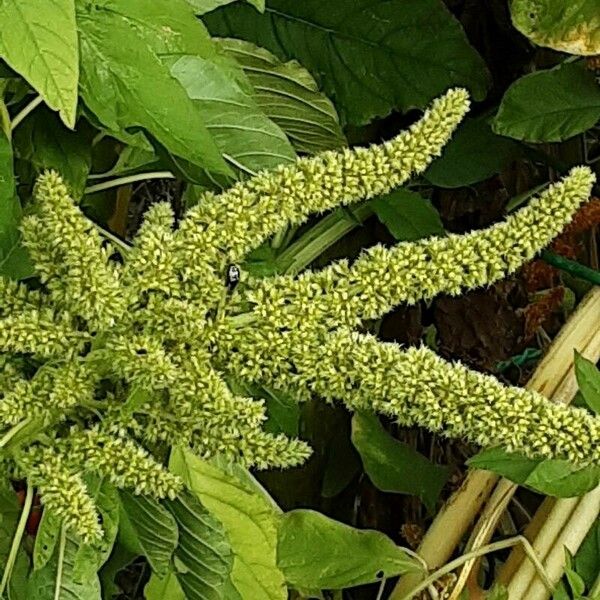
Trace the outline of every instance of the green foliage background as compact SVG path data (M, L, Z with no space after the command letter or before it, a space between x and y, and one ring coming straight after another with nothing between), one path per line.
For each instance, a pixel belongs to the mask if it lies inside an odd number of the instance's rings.
M539 2L532 18L531 1L512 2L514 25L538 44L561 52L540 51L510 26L508 10L500 1L474 12L489 30L478 31L464 2L431 0L255 0L3 0L0 11L0 274L13 279L30 279L33 270L20 243L19 222L28 209L33 183L39 173L51 167L62 173L90 216L107 229L117 201L110 180L143 181L148 172L176 177L185 187L182 204L193 205L202 189L222 189L238 179L309 154L389 137L441 92L456 84L468 88L477 104L439 160L414 184L351 210L339 210L300 232L291 232L256 251L246 267L257 274L294 272L299 266L357 252L369 239L363 224L375 214L389 239L412 240L445 232L438 198L449 190L474 189L518 163L535 173L528 189L513 188L513 205L526 199L532 190L579 161L594 163L599 154L600 89L597 72L576 54L600 54L600 12L594 0L572 3L573 13L560 12L561 0ZM28 534L17 555L5 595L11 599L89 600L142 597L149 599L283 600L291 588L323 597L320 590L348 588L346 598L374 598L376 587L357 588L421 567L382 532L360 530L342 522L364 526L352 505L362 488L412 497L423 514L434 514L451 469L422 455L422 447L395 439L395 428L366 413L350 417L342 411L309 404L300 409L294 400L267 389L251 390L267 401L270 431L308 437L317 456L303 471L265 474L259 483L250 473L222 461L204 462L182 449L172 449L169 468L184 478L188 491L176 501L162 502L118 492L103 480L91 482L107 534L103 548L85 547L45 513L35 536ZM489 448L469 460L472 466L490 469L540 493L562 497L582 494L599 484L599 467L576 472L558 461L530 461ZM600 569L600 528L596 524L571 564L568 581L556 593L583 599ZM12 485L3 480L0 489L0 566L6 563L21 511ZM600 409L600 378L594 365L578 357L577 372L582 401L594 412ZM142 583L132 590L121 582L133 573ZM583 282L573 282L573 293L581 294ZM427 342L436 345L435 330Z

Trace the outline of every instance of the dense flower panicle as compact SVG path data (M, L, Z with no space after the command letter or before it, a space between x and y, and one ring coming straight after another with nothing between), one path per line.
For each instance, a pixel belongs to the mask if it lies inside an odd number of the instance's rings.
M12 388L5 392L0 402L0 423L15 425L26 418L34 416L48 422L63 420L71 409L92 399L97 379L96 374L84 362L72 361L55 367L46 366L38 370L33 379L28 380L23 378L13 382Z
M345 331L341 331L329 338L306 381L323 397L336 398L342 394L348 406L369 407L395 418L403 425L419 425L451 437L463 438L482 446L501 445L509 451L518 452L530 458L563 458L579 465L600 462L600 447L593 441L600 439L600 420L585 410L551 402L536 392L500 384L495 378L471 371L459 363L450 364L425 347L402 350L398 345L381 343L372 337Z
M227 267L284 225L301 223L310 215L389 191L423 169L438 155L469 106L465 90L453 90L433 103L422 119L390 142L368 148L325 153L257 176L217 196L208 193L174 231L173 210L164 203L151 207L131 249L118 262L71 199L57 174L45 173L36 187L37 212L24 220L24 239L42 282L38 292L0 278L0 456L39 489L47 509L56 513L88 542L102 534L93 502L85 488L84 474L100 474L119 487L160 498L175 496L182 483L162 466L162 452L168 444L186 444L203 457L222 455L245 466L260 468L297 466L311 454L306 442L263 430L267 416L264 400L249 398L240 382L252 382L293 392L299 400L316 396L344 402L349 408L375 409L408 425L416 424L484 445L497 444L532 457L565 458L577 464L600 463L597 447L600 420L581 410L554 406L538 394L506 386L457 364L446 363L426 349L404 349L352 331L366 319L377 318L398 304L486 285L513 271L549 243L588 194L593 179L588 169L576 169L506 221L482 231L367 250L352 264L345 260L298 276L255 280L242 273L242 282L233 290L226 278ZM159 460L145 448L156 448Z
M325 152L315 157L299 159L295 164L260 173L248 181L239 183L220 195L208 194L191 210L181 224L178 237L185 240L189 270L209 259L219 270L228 263L237 262L269 236L288 224L300 224L313 214L385 193L407 181L411 175L424 171L433 159L438 156L469 108L468 92L457 87L436 100L420 120L392 140L369 148L348 149Z
M71 528L80 536L85 543L91 543L99 541L104 536L99 521L99 516L92 498L88 494L85 482L73 467L67 463L61 455L53 449L35 446L20 454L18 460L18 465L22 473L27 476L29 484L37 487L42 499L45 509L62 519L64 526Z
M112 325L126 307L126 300L123 289L119 286L118 266L108 262L109 251L101 246L101 239L93 226L73 203L67 188L58 174L50 171L39 177L36 188L38 214L24 218L22 227L24 243L38 273L58 308L65 309L88 320L92 328L101 329Z
M136 494L146 494L158 498L175 498L182 487L181 479L169 472L144 449L129 439L112 435L102 431L97 427L88 430L72 433L65 444L66 450L70 460L77 464L86 465L87 469L106 477L119 488L131 488Z
M174 213L169 203L161 202L151 206L145 215L143 223L136 237L133 249L128 253L124 276L124 283L132 285L139 293L150 291L158 291L171 296L177 296L180 284L175 267L175 256L173 252L174 236L173 237Z
M49 358L70 356L81 351L86 342L91 338L89 332L75 330L71 317L65 313L58 315L50 308L28 308L0 319L0 348L5 352L30 354L38 358Z
M502 222L485 229L464 235L451 234L445 237L401 243L389 249L379 245L367 250L352 266L346 261L340 261L320 271L303 273L297 277L283 276L249 282L248 298L267 312L279 305L285 306L281 318L296 312L297 321L316 317L332 326L346 325L353 326L365 319L379 318L401 302L412 304L422 299L430 299L441 293L456 295L467 289L488 285L514 272L551 242L570 221L580 205L589 198L595 177L588 168L574 168L565 179L549 188L529 204Z

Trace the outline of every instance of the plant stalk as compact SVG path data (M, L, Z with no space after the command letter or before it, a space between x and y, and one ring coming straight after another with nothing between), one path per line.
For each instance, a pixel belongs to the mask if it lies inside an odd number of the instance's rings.
M90 194L142 181L154 179L174 179L175 177L173 173L169 171L157 171L155 172L142 173L114 179L86 187L84 191L85 194Z
M56 579L54 595L54 600L60 600L62 584L62 579L63 573L65 552L66 546L66 531L67 529L63 521L61 527L59 545L59 551L58 558Z
M26 527L33 502L33 486L28 485L24 502L17 528L15 532L7 561L4 570L2 580L0 583L0 600L4 597L5 592L8 586L12 572Z
M43 98L38 95L35 99L30 102L18 113L15 116L11 121L11 125L10 128L13 132L21 122L38 106L43 102Z
M467 553L449 562L437 570L405 595L401 596L399 600L410 600L441 578L443 576L453 571L466 563L489 553L518 545L522 545L527 555L534 564L544 582L551 591L552 587L543 567L528 541L522 536L516 536L512 538L492 543Z

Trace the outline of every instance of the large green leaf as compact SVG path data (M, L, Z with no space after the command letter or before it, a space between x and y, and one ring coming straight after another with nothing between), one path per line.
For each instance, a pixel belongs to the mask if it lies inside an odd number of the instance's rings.
M91 164L91 143L95 131L81 118L76 131L67 130L53 113L45 109L39 109L28 118L15 132L14 140L15 154L21 159L27 162L32 168L31 178L35 178L39 173L47 169L56 169L69 185L75 198L81 197L85 187Z
M76 114L78 79L78 48L75 15L74 0L3 0L0 4L0 55L11 67L25 78L51 108L58 111L63 121L70 127L74 127Z
M216 51L202 24L196 20L190 6L183 0L172 0L167 3L150 0L77 0L77 22L79 30L81 62L80 92L87 106L107 129L117 134L141 126L172 153L211 171L222 173L230 173L206 127L200 112L183 88L169 72L173 57L183 53L196 55L208 59L216 57Z
M381 532L369 530L359 530L329 518L322 514L311 510L295 510L284 514L279 531L278 564L290 586L301 589L340 589L373 582L408 572L418 572L422 570L418 562Z
M193 455L188 449L176 448L171 455L170 469L182 477L188 488L194 492L213 515L223 524L234 554L234 560L231 578L234 585L242 598L260 598L266 600L287 600L287 593L283 575L277 566L277 527L279 516L272 504L260 491L234 475Z
M558 497L572 497L582 495L595 488L600 482L600 467L595 465L577 469L567 461L561 460L542 460L530 459L517 454L509 453L498 447L494 447L482 451L467 461L470 467L489 470L543 494Z
M574 558L574 563L576 570L586 583L589 588L593 586L600 572L600 519L597 519L595 523L589 531Z
M0 576L2 574L10 549L21 511L17 496L8 480L0 477Z
M11 143L2 130L0 130L0 261L4 261L12 248L18 239L18 225L21 215L21 207L18 199L16 195L15 182L13 170L13 155Z
M600 54L600 6L597 0L512 0L510 5L512 20L516 28L538 45L547 46L560 51L581 55L591 55Z
M5 276L17 279L28 276L32 273L32 266L21 243L21 236L18 228L21 218L21 206L16 194L15 179L13 169L13 154L11 144L4 132L0 128L0 276Z
M212 32L223 37L237 37L259 44L284 59L295 58L314 75L326 93L333 100L345 121L354 124L364 124L378 116L385 116L395 109L406 110L413 107L422 107L453 84L469 87L476 99L483 99L490 79L483 61L468 43L460 26L440 0L338 0L332 3L321 0L269 0L263 16L246 5L233 4L203 17Z
M434 235L441 236L445 235L445 231L439 215L431 202L415 192L402 188L371 201L371 206L381 222L385 225L393 236L398 240L405 241L411 241Z
M314 79L297 61L283 62L266 50L246 41L233 39L222 39L217 42L242 66L255 91L255 98L264 113L283 129L297 151L312 154L324 150L342 147L347 143L339 122L339 118L331 101L320 92Z
M179 541L174 553L176 576L187 600L220 600L223 596L223 591L231 571L233 560L231 549L222 525L202 504L195 495L186 490L175 500L166 502L166 506L175 518L179 531Z
M587 70L582 62L564 63L553 69L535 72L519 79L512 84L505 93L493 123L493 128L496 133L531 142L555 142L564 140L582 132L595 125L600 118L600 89L591 71Z
M187 0L194 9L197 15L202 15L222 6L229 4L237 0ZM245 0L259 11L264 11L265 5L265 0Z
M178 531L175 519L169 511L157 501L146 496L136 495L126 491L119 491L121 503L119 542L132 552L146 557L153 571L161 576L167 573L173 553L177 545Z
M174 571L170 571L163 577L158 577L154 572L144 590L144 596L145 600L188 600L182 589Z
M580 354L575 352L575 371L579 389L587 405L595 412L600 414L600 372L595 364L585 358Z
M44 567L31 573L27 586L27 598L34 598L38 600L100 600L101 596L100 584L97 574L98 564L96 551L91 547L82 544L71 532L66 532L64 552L60 554L60 541L58 544L52 557ZM58 589L58 595L54 594Z
M434 161L424 174L425 178L434 185L446 188L453 188L470 185L486 179L499 172L512 161L518 158L522 153L521 146L514 140L494 134L486 116L463 121L454 136L445 147L441 158Z
M273 168L282 163L294 161L296 156L293 148L282 130L262 112L251 95L246 91L231 77L230 73L214 62L197 56L182 56L171 68L172 75L180 82L196 105L216 143L230 164L244 171L248 174L253 174L259 170Z
M417 495L432 512L439 494L449 475L448 469L434 464L411 447L397 440L385 431L375 415L356 412L352 419L352 441L361 457L365 471L376 487L384 491Z

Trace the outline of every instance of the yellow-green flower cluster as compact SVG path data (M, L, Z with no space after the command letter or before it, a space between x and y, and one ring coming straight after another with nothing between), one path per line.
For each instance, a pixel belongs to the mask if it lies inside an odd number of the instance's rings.
M116 263L109 263L110 247L102 247L101 241L91 222L81 218L81 214L70 198L68 190L58 174L50 171L38 180L36 193L37 203L37 214L25 218L22 226L25 245L40 277L51 297L55 307L61 310L65 309L88 321L91 329L96 330L111 326L125 310L127 300L119 283L119 269Z
M206 282L208 272L215 270L220 273L227 264L237 262L269 236L288 224L300 224L311 215L383 194L403 184L413 175L423 172L434 158L438 156L469 108L469 101L467 91L459 88L451 90L435 101L419 121L390 141L367 148L347 149L325 152L313 157L299 159L296 163L260 173L248 181L238 183L221 195L207 193L182 222L177 236L181 275L186 280Z
M501 445L509 451L516 451L530 458L563 458L578 464L600 463L600 420L584 409L552 403L536 392L502 385L495 378L472 371L459 363L450 364L425 347L403 350L396 344L382 343L371 336L340 330L326 339L323 345L314 349L312 367L307 365L301 374L303 384L327 399L343 398L350 407L372 409L396 418L402 425L418 425L451 437L462 438L482 446Z
M97 380L96 373L83 362L77 361L70 361L55 367L47 365L39 369L32 379L19 378L12 381L12 386L4 394L0 402L0 422L10 425L15 425L24 420L33 416L46 421L62 420L70 409L93 398L94 390Z
M356 325L363 320L379 318L401 302L412 304L422 299L430 299L441 293L457 295L462 291L490 284L516 271L521 265L530 260L563 229L579 206L588 199L594 178L589 168L573 168L565 179L551 186L528 205L499 224L464 235L451 234L444 237L401 243L389 249L379 244L364 252L353 265L343 260L317 272L308 271L297 276L282 276L248 282L248 296L264 313L264 319L274 306L287 305L281 317L295 327L307 319L316 319L329 326Z
M29 484L37 487L38 493L42 496L45 508L63 521L64 525L71 528L79 534L85 543L91 543L99 540L103 534L95 504L89 495L84 481L78 472L78 467L66 463L64 457L53 448L34 446L26 451L19 454L17 461L18 468L27 478Z
M367 250L353 265L342 260L320 271L256 281L246 275L234 291L228 284L226 268L283 226L300 223L311 215L387 192L423 170L440 152L469 107L466 91L457 89L438 99L418 122L394 139L379 146L325 153L257 176L218 195L207 194L175 230L172 210L165 204L155 205L148 213L132 249L113 261L115 250L103 244L97 232L71 200L57 173L43 174L36 188L35 214L25 219L22 236L42 282L39 291L0 278L0 461L18 470L39 488L44 503L87 541L101 535L95 506L86 489L84 475L91 472L108 478L114 485L159 498L174 497L182 483L162 466L168 445L185 443L203 457L220 454L251 468L287 467L303 462L311 452L304 442L264 431L266 412L264 401L237 395L226 382L245 380L292 391L301 399L316 395L344 402L351 408L373 408L400 420L485 445L498 443L529 456L562 457L579 464L598 461L598 420L579 410L553 406L537 394L510 387L440 359L425 349L404 350L352 331L364 320L378 317L397 304L491 283L528 261L558 233L590 191L592 176L587 169L577 169L507 220L484 231Z

